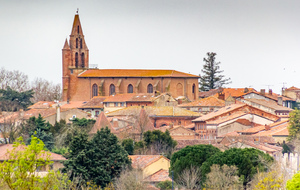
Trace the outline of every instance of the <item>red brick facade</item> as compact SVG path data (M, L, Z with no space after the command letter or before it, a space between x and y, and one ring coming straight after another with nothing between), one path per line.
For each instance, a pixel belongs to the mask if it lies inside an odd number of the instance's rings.
M160 93L169 92L175 97L181 96L185 96L191 100L196 100L198 96L198 77L199 76L180 72L173 70L142 70L112 69L89 69L89 51L86 45L79 18L79 14L75 16L69 43L66 39L62 52L63 72L63 101L79 101L88 101L94 96L108 96L114 94L139 93L155 93L155 91L159 91Z

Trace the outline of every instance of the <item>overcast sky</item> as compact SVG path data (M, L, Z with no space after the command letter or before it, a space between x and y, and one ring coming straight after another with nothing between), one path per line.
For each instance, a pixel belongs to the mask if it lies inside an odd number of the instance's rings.
M172 69L198 75L204 64L203 60L207 52L216 52L225 76L231 78L232 82L228 87L237 88L252 87L257 90L270 88L279 93L283 85L287 87L295 86L300 88L299 74L300 70L300 26L299 22L300 14L300 0L170 0L88 0L82 1L40 0L23 1L13 0L9 1L0 0L0 53L1 57L0 66L8 70L20 70L29 76L31 81L38 76L57 83L61 83L62 68L61 55L65 39L69 37L76 9L79 8L79 14L86 42L90 52L90 64L97 64L100 69L118 68L123 69Z

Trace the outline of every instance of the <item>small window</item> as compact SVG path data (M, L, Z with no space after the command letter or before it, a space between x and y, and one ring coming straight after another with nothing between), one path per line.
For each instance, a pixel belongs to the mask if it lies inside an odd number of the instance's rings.
M110 86L109 95L114 95L115 93L115 87L112 83Z
M78 53L76 51L75 56L75 67L78 68Z
M151 84L150 83L147 87L147 93L153 93L153 85Z
M92 97L97 96L98 96L98 85L97 84L93 84L92 89Z
M133 93L133 86L134 85L130 84L129 83L127 93Z
M78 38L76 38L76 48L78 48Z
M115 105L113 106L118 107L118 103L117 102L113 104Z
M73 74L73 69L72 70L71 68L70 73Z
M95 111L95 116L97 117L99 115L99 111Z

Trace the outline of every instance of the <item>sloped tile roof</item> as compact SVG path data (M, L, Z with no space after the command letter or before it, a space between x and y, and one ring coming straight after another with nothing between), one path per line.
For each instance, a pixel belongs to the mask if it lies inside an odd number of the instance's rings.
M234 131L223 135L217 136L219 137L232 136L239 136L240 134L236 131Z
M130 98L127 102L151 102L157 98L152 94L146 93L143 94L136 94Z
M120 94L112 95L106 98L103 102L125 102L129 100L134 96L136 95L131 93L129 94Z
M245 101L247 101L255 103L269 108L273 109L277 111L292 111L293 109L279 105L276 103L275 102L262 99L248 98L250 99L245 99Z
M151 70L133 69L89 69L85 71L78 75L78 77L140 77L186 77L199 78L199 76L185 73L174 70Z
M216 89L212 89L208 91L203 91L199 92L199 97L201 98L205 98L211 96L212 96L223 91L223 88L220 88Z
M156 106L145 106L144 108L150 117L157 116L187 116L196 117L202 115L199 113L191 111L181 108L169 106L160 107ZM111 112L106 115L108 116L123 116L135 114L139 112L142 108L139 106L131 106L129 107L128 107L114 111Z
M271 130L266 130L259 132L254 135L258 136L271 136L279 132L280 131L281 131L287 128L288 127L288 123L284 123L286 124L276 126L271 128L269 129Z
M237 120L236 119L248 114L249 113L241 112L237 112L230 115L226 116L224 116L215 120L209 121L205 123L209 124L219 124L233 120ZM236 121L231 121L234 122Z
M42 109L51 108L53 104L57 104L53 101L40 101L28 107L28 109Z
M220 140L220 144L226 145L226 144L237 141L258 141L264 143L272 144L276 144L276 142L274 138L270 136L265 136L249 135L241 135L237 136L226 136L221 139L223 140Z
M222 94L223 92L225 95L225 100L230 96L232 96L234 98L242 96L250 92L255 92L257 91L253 88L223 88ZM215 96L218 96L218 94L215 94Z
M91 99L91 100L84 104L79 107L80 108L103 108L103 101L108 97L102 96L96 96Z
M205 98L188 103L182 104L177 107L206 107L210 106L215 107L224 107L225 105L225 101L212 96Z
M143 169L162 158L167 160L168 161L170 160L165 157L161 155L129 155L129 157L132 161L132 167L137 169L139 168Z
M300 89L300 88L299 88L292 86L292 87L285 89L288 91L299 91Z
M9 159L8 152L8 151L12 151L15 147L14 148L14 144L3 144L1 145L0 146L0 160L5 160ZM61 155L55 153L49 152L47 151L50 155L48 156L50 156L50 160L55 161L59 161L66 160L66 158ZM25 145L21 146L20 146L15 150L23 150L25 149ZM47 154L45 154L43 155L41 156L45 158L46 158ZM46 153L46 151L45 152Z
M254 148L259 149L259 150L268 152L273 153L278 151L282 151L282 147L275 146L266 144L267 143L257 142L256 143L253 141L246 141L248 140L243 141L239 140L240 141L230 143L230 145L231 145L235 144L239 142L243 144L245 144Z
M230 112L236 109L246 106L246 104L232 104L229 106L227 106L219 109L219 110L209 113L198 118L194 120L193 119L193 123L195 121L206 121L214 118L215 117L219 116L228 112Z
M67 109L70 108L78 108L82 106L87 102L85 101L70 101L69 103L65 102L60 102L60 107L63 108Z
M89 133L89 134L93 134L97 133L97 131L102 129L103 128L108 127L111 131L112 133L116 133L116 131L112 126L105 115L104 112L101 112L98 117L94 125Z
M169 176L169 172L168 170L164 170L162 169L158 171L144 179L144 181L153 182L159 182L169 180L167 181L172 181L172 180Z

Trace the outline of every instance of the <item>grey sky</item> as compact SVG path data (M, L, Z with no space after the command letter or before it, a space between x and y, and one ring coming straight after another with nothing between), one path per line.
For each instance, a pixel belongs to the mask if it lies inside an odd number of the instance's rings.
M9 1L1 0L0 5L0 51L1 59L0 66L10 70L19 70L27 74L32 81L35 77L41 77L56 83L61 83L61 51L66 37L69 37L75 12L78 7L86 42L90 51L90 64L98 64L98 68L173 69L194 74L200 74L206 52L217 52L217 61L221 61L221 67L227 77L231 77L232 83L228 87L253 87L257 90L270 87L278 94L284 82L286 87L295 86L300 87L300 82L298 78L300 66L299 62L300 44L300 1L281 0L142 0L46 1L42 0L20 1L15 0Z

